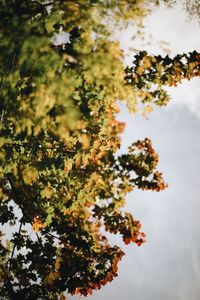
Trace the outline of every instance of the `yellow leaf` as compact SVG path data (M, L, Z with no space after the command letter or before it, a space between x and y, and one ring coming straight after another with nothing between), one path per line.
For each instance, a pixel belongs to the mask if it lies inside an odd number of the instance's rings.
M145 117L147 117L147 115L153 111L153 110L152 106L148 105L143 109L142 115Z
M77 168L79 168L81 164L81 155L82 154L78 153L74 156L75 162L76 169Z
M85 149L89 148L90 144L89 138L87 134L82 134L81 138L80 139L84 149Z
M26 184L30 184L37 181L38 175L38 171L33 167L28 167L24 169L22 173L23 179L25 183Z
M41 192L42 199L43 198L45 198L50 199L53 193L53 190L49 184L48 185L48 186L44 188Z
M83 163L83 167L86 167L89 163L89 156L91 155L87 154L85 155L83 155L82 158Z
M71 159L66 159L64 162L64 170L67 174L72 168L73 166L73 160Z
M55 267L58 271L60 268L60 264L62 260L60 257L57 257L55 263Z
M98 149L100 147L101 143L102 142L98 139L94 141L93 147L94 149Z

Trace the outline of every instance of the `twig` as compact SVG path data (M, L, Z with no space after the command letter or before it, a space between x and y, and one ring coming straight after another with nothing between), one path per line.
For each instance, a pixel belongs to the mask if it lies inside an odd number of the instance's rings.
M43 245L41 239L38 234L38 233L35 232L36 235L41 247L43 247Z
M14 254L16 246L16 244L17 246L16 241L12 250L11 257L9 261L9 270L11 267L12 261ZM22 227L23 221L23 217L22 217L20 222L20 226L18 232L18 234L20 234Z
M61 238L60 238L57 236L49 232L46 232L46 234L51 236L61 241L62 241Z

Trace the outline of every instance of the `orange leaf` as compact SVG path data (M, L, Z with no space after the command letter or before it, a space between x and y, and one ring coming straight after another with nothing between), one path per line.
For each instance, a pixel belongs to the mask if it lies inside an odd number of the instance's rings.
M44 226L44 224L43 224L38 216L34 217L34 218L32 226L33 229L36 233L40 231Z

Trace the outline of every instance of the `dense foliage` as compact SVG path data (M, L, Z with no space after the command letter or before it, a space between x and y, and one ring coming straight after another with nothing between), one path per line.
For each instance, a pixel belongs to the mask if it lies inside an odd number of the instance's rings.
M166 105L169 99L163 85L175 85L183 79L199 75L199 56L196 52L180 55L174 58L157 56L153 57L144 52L137 53L131 67L125 68L123 64L123 53L118 42L112 40L107 23L124 23L131 19L137 25L149 10L148 4L152 1L135 0L131 1L78 1L56 0L52 1L0 0L0 68L1 72L0 93L0 222L2 226L0 250L0 273L1 299L56 299L65 289L69 293L86 295L110 281L117 275L118 262L124 254L118 246L111 246L102 229L115 234L119 232L126 244L133 242L140 246L145 240L145 236L141 229L140 222L134 219L132 215L123 210L126 194L136 188L159 191L165 189L166 185L161 173L157 171L158 158L149 139L133 143L129 148L129 153L118 156L114 153L120 148L120 137L125 125L116 119L116 115L119 111L118 100L123 101L133 113L137 110L138 102L143 104L145 113L151 112L153 105ZM56 43L54 39L64 33L69 38L62 43Z

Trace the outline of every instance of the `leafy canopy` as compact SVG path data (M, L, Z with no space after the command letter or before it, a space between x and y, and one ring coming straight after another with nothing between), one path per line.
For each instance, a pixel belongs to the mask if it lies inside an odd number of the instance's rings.
M137 111L137 103L143 103L145 113L151 112L153 105L166 105L169 99L163 85L175 85L185 78L189 79L199 74L199 54L195 52L179 55L173 58L149 55L145 52L138 53L134 58L132 66L125 68L123 64L123 53L118 42L112 40L107 23L118 24L133 20L137 26L143 17L148 13L150 1L134 0L130 1L75 1L57 0L51 1L0 0L0 68L1 72L0 95L0 222L2 226L0 250L1 254L0 271L1 299L56 299L65 290L72 295L77 294L86 295L110 281L117 275L118 262L125 253L117 246L111 246L102 229L115 234L120 233L125 244L135 243L139 246L146 240L139 221L135 220L131 214L123 210L126 194L136 188L157 191L163 190L166 186L161 173L157 171L158 157L149 138L133 143L127 153L117 157L115 153L120 147L120 135L123 131L125 124L118 121L115 116L119 111L118 104L119 100L125 103L131 112ZM64 32L70 39L61 44L52 43L52 39Z

